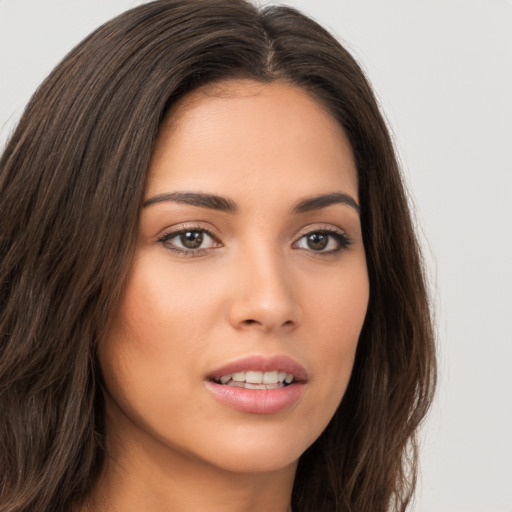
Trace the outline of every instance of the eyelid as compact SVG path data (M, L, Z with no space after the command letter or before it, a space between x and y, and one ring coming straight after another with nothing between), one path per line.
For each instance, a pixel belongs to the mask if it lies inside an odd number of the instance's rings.
M300 229L298 234L296 238L298 239L308 234L316 232L325 232L335 234L343 235L348 237L346 230L341 228L338 226L331 224L317 223L313 223L315 224L310 224Z
M159 231L159 234L155 235L156 241L157 241L171 234L180 233L186 231L202 231L208 234L213 238L217 239L221 236L218 229L210 223L205 221L199 220L192 220L188 221L180 222L177 224L171 225L164 228Z
M326 255L338 253L340 250L348 249L353 242L350 236L346 232L345 230L331 224L318 224L316 225L309 225L301 229L300 233L296 238L292 245L293 247L300 242L305 236L316 233L324 233L333 236L337 241L340 247L326 251L316 251L312 249L301 249L303 250L320 255Z
M217 248L222 246L222 243L212 230L200 224L189 224L183 223L166 229L157 237L156 242L157 244L161 244L166 250L171 251L182 256L195 256L203 254L212 249ZM193 249L183 248L176 246L166 245L170 239L190 231L199 231L204 233L210 237L215 244L215 247L210 247Z

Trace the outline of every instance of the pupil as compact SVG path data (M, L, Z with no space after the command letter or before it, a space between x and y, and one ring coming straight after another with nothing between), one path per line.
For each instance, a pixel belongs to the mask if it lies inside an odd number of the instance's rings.
M199 231L189 231L184 233L180 235L180 240L184 247L191 249L195 249L201 246L203 239L203 233Z
M309 234L307 241L309 248L315 250L320 250L325 249L328 243L328 236L324 234L319 233L315 233L310 235Z

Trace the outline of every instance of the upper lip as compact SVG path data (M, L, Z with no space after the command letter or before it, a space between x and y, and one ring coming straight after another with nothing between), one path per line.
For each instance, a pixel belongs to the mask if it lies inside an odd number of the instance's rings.
M267 372L274 371L281 371L294 376L294 382L306 381L308 376L307 372L303 366L293 359L284 355L271 356L253 355L233 361L209 373L207 377L210 380L219 380L222 376L238 372L255 371Z

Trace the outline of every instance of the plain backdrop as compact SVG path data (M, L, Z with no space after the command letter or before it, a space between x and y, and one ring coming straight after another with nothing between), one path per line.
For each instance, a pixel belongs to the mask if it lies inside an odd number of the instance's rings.
M372 82L393 133L411 195L428 266L435 303L440 359L440 382L437 400L423 431L421 484L414 509L419 512L512 512L512 76L512 2L508 0L290 0L286 2L308 13L336 34L362 64ZM114 15L144 2L137 0L0 0L0 147L4 145L32 92L60 59L89 32Z

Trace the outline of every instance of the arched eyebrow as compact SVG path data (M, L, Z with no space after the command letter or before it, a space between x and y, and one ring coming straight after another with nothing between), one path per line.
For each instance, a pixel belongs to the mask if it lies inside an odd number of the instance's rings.
M168 201L186 204L231 213L237 213L239 210L238 205L231 199L211 194L191 192L174 192L170 193L159 194L144 201L143 207L147 207L154 204ZM359 215L360 207L352 196L342 192L334 192L328 194L320 195L300 200L297 205L292 209L293 213L303 213L324 208L339 203L348 205L355 209Z
M172 193L166 193L157 195L144 201L143 208L157 203L169 201L217 210L229 213L238 213L238 207L233 200L216 195L210 194L187 192L174 192Z
M294 207L293 212L296 213L303 213L327 207L331 205L340 203L348 205L355 209L358 214L360 213L360 208L354 197L342 192L336 192L327 194L315 196L310 198L303 199Z

